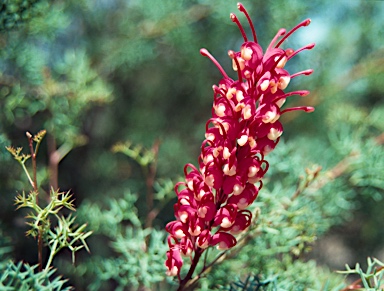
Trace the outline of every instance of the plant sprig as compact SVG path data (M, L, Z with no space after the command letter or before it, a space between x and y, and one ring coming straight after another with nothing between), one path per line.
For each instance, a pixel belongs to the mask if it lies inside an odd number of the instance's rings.
M87 225L85 224L80 226L74 225L75 218L70 215L68 217L56 216L58 220L58 224L53 230L49 230L48 237L48 245L50 249L50 255L47 263L44 270L48 270L51 264L54 257L60 250L64 248L68 248L72 253L72 262L75 263L75 253L79 250L83 248L90 252L89 248L85 240L92 234L92 231L84 232Z
M26 217L26 223L30 228L26 233L27 236L31 236L38 239L38 253L39 271L43 270L43 245L49 246L50 251L48 260L45 266L44 270L48 271L56 254L63 248L68 248L72 253L72 261L74 262L74 256L77 251L84 248L89 252L89 248L85 241L92 233L91 231L85 232L86 224L79 226L75 225L75 218L71 214L65 217L59 213L64 208L73 212L76 211L70 191L64 192L51 188L48 202L44 206L38 201L39 191L37 180L37 170L36 157L41 143L47 131L43 130L34 135L34 136L28 132L26 133L29 143L30 154L26 154L22 153L22 147L15 148L11 146L6 148L21 165L28 178L29 181L32 186L32 190L27 194L24 191L16 196L15 201L17 209L24 208L29 208L32 210ZM25 164L29 158L32 158L32 174L31 176ZM57 222L57 224L52 230L51 221Z
M345 271L337 271L338 273L350 275L352 274L356 274L360 276L360 279L358 279L341 291L352 290L363 290L369 290L376 291L383 290L384 278L384 263L376 258L371 259L369 256L367 259L368 266L365 272L357 262L353 270L347 263Z

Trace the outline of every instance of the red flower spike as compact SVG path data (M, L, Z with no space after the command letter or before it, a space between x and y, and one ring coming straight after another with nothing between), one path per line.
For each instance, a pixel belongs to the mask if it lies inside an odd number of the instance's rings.
M276 123L271 124L271 127L267 136L267 138L273 141L277 140L282 134L283 133L283 129L281 123L278 121L274 122Z
M243 210L244 209L253 203L256 198L258 194L258 190L256 186L254 184L248 183L247 182L245 189L238 195L233 195L228 199L228 203L231 204L235 204L239 210Z
M200 234L204 228L204 222L195 215L196 216L192 216L189 222L189 226L188 231L189 234L194 237L200 235Z
M166 275L171 276L179 276L183 262L181 257L180 250L178 247L173 247L166 253L167 257L167 260L165 261L165 265L167 269L166 274Z
M189 205L193 207L196 205L196 201L195 201L193 192L188 188L186 188L179 192L177 192L175 191L178 197L178 204L181 205Z
M311 69L307 69L309 70L306 70L293 74L290 76L291 78L292 79L300 75L307 75L307 76L312 74L313 72L313 70Z
M224 193L227 194L232 194L237 195L243 191L245 182L245 177L239 176L240 175L236 175L234 176L229 176L225 177L222 188Z
M208 248L210 244L211 238L212 238L209 230L207 229L206 229L197 237L196 241L196 245L201 248L204 249Z
M238 10L242 12L246 17L249 23L250 27L251 28L255 44L256 42L257 44L257 40L256 31L255 31L253 23L249 15L244 6L240 3L238 3L237 6Z
M239 2L238 9L246 17L252 32L254 41L249 41L244 29L236 15L231 14L231 19L238 27L245 42L236 50L229 50L228 55L237 74L237 80L231 79L216 59L205 49L200 50L201 55L209 58L221 73L222 77L218 84L212 86L214 96L212 110L212 116L206 123L205 138L201 145L201 153L198 161L199 167L188 164L184 167L185 181L175 184L175 190L178 200L174 207L176 220L167 224L166 229L169 234L168 241L169 249L166 262L167 274L171 276L178 276L182 288L190 279L202 254L208 247L215 246L219 249L229 249L237 244L235 236L246 230L251 225L252 215L247 208L254 202L263 184L262 180L270 165L264 157L276 147L283 132L283 126L279 120L281 115L291 111L302 110L311 113L315 108L308 106L302 106L282 109L286 99L294 95L307 96L310 91L302 90L284 93L292 78L302 75L310 75L314 70L306 70L292 74L285 69L286 63L303 50L311 50L315 44L309 44L298 49L286 48L281 47L285 40L299 28L309 25L309 19L303 21L288 32L284 29L279 30L263 53L262 47L257 42L257 35L250 17L243 5ZM180 279L180 269L183 263L181 255L191 257L191 268L184 280ZM253 185L258 182L258 186Z
M310 19L307 19L303 21L297 25L286 34L279 42L275 47L277 48L278 47L292 34L298 29L301 27L306 26L308 26L309 25L311 21Z
M211 195L207 195L203 197L197 210L197 213L198 217L202 219L203 221L208 222L212 220L215 216L216 212L216 205L214 202L214 198L212 194Z
M185 237L187 233L187 229L185 224L184 224L180 221L171 221L173 222L169 222L166 226L166 231L170 233L173 236L178 239Z
M239 211L236 217L236 219L230 230L231 234L235 235L240 233L244 231L250 226L252 219L252 214L250 211L246 210L241 210L243 211Z
M258 158L253 156L251 156L243 158L239 165L239 170L240 168L239 174L247 178L251 178L256 176L260 169L260 162Z
M247 37L243 28L237 17L234 13L231 13L230 16L230 20L231 18L232 22L236 23L242 35L245 42L247 42Z
M235 222L237 211L237 205L233 204L228 204L223 207L219 209L214 219L213 227L214 226L220 226L223 228L229 228Z
M196 211L194 208L189 205L181 205L177 203L176 203L174 207L175 211L175 215L177 219L184 223L187 223L190 218L190 217L194 215Z
M224 179L222 170L217 165L214 160L210 163L205 166L204 170L205 178L205 183L210 187L217 190L221 188L223 183L223 179Z
M185 237L183 238L182 238L180 242L180 246L181 254L188 257L192 254L194 250L194 246L192 242L189 238Z
M231 248L236 245L237 242L236 238L232 235L228 233L224 232L218 232L212 237L211 244L213 246L217 245L217 249L220 250L226 250Z

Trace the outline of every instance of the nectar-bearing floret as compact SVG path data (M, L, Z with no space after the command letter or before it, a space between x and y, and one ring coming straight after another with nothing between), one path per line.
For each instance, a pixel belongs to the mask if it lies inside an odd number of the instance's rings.
M198 169L190 163L184 167L185 181L174 185L178 200L174 207L176 220L167 224L166 229L169 234L168 241L169 249L165 263L168 275L178 276L181 285L189 280L200 257L206 248L216 246L220 251L231 248L237 244L235 236L248 228L251 224L252 214L247 208L255 200L262 185L261 180L270 166L264 157L275 148L283 132L283 127L279 120L282 114L296 110L312 112L315 108L306 106L281 109L287 98L294 95L305 96L310 93L304 90L284 93L291 79L301 75L310 75L313 70L307 70L290 75L284 68L287 62L299 52L313 48L314 44L307 45L297 50L280 48L282 43L299 28L311 24L309 19L303 21L288 32L284 29L280 29L267 48L265 53L257 41L257 36L252 22L243 5L239 3L237 8L246 16L252 31L253 41L249 40L240 22L234 13L229 16L239 28L244 40L239 51L229 51L228 55L237 74L237 80L231 79L213 56L204 48L199 52L210 59L220 71L223 77L218 85L213 86L214 95L212 117L206 123L205 139L202 143ZM189 257L191 261L191 269L182 281L180 273L183 262L182 256Z

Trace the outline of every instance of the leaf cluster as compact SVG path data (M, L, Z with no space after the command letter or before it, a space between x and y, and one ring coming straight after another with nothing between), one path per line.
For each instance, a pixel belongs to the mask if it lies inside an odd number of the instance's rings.
M0 8L0 20L1 18L0 27L0 32L8 31L14 29L18 28L38 15L44 12L44 0L6 0L2 2Z
M26 217L26 223L30 228L26 234L33 237L37 240L38 248L38 265L30 267L28 264L20 262L16 266L11 260L6 264L0 264L4 268L3 275L0 279L0 289L5 290L63 290L63 284L68 280L61 280L61 276L51 279L55 270L50 269L53 259L61 249L68 248L72 253L72 258L73 264L75 259L74 254L83 247L89 252L85 239L89 237L92 232L85 232L86 223L79 227L75 224L75 218L71 214L67 216L62 215L63 208L73 212L77 210L74 207L72 196L70 192L60 192L51 188L47 201L42 204L41 193L37 181L37 171L36 158L41 142L47 131L43 130L34 136L28 132L26 133L29 143L30 154L26 155L22 153L22 148L7 147L7 149L24 170L33 189L27 195L24 191L15 197L15 202L17 209L24 208L28 208L32 210ZM43 271L43 244L47 245L50 250L48 259ZM30 157L32 160L32 175L30 175L25 163ZM56 226L52 228L52 220L54 220ZM4 285L5 289L1 289Z
M350 275L355 274L359 275L360 279L357 280L348 286L348 290L357 290L378 291L383 290L384 284L384 263L379 260L375 258L371 259L369 256L367 259L367 269L364 271L358 262L353 270L347 263L345 271L338 271L338 273Z
M41 271L37 271L38 267L37 265L31 266L26 263L20 262L16 264L9 260L8 264L0 265L0 291L27 291L31 290L54 291L68 291L72 288L64 286L67 280L61 278L61 276L54 276L55 271L54 269Z
M30 208L33 210L25 217L29 220L27 223L31 228L27 231L27 235L30 235L36 238L41 235L43 240L50 248L50 255L47 263L45 267L46 271L49 268L55 255L63 248L68 248L72 253L72 261L74 262L75 258L74 256L76 252L84 247L89 253L89 249L85 241L92 233L91 231L85 232L86 224L80 226L74 225L75 218L70 215L65 217L59 213L63 207L71 211L77 211L74 207L72 197L69 191L66 193L51 189L49 203L44 207L39 206L36 199L37 199L38 193L32 190L27 196L24 192L15 198L15 204L18 205L17 208ZM55 218L57 224L52 230L51 219Z
M79 207L78 212L79 220L89 221L89 228L93 229L94 233L89 241L90 247L93 251L92 257L85 260L78 266L74 268L68 265L63 260L61 263L64 267L66 273L70 276L82 270L83 274L83 278L91 278L92 283L87 286L87 290L93 290L108 289L114 286L115 290L137 290L141 288L144 290L149 290L158 284L164 284L165 277L164 264L164 258L167 248L165 241L166 232L150 228L143 228L135 203L138 196L128 192L118 199L107 199L103 205L86 201ZM104 245L103 249L97 249L100 240L104 241ZM109 255L104 257L107 252ZM77 283L81 286L81 282Z

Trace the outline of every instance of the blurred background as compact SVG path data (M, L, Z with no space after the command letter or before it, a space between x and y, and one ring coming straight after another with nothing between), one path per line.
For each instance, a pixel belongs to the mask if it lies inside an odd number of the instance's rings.
M144 217L147 211L145 174L140 166L127 156L111 151L115 144L128 141L146 148L159 144L155 178L167 178L177 181L186 163L196 164L204 134L206 121L210 118L213 93L211 87L222 78L215 66L199 54L200 48L205 47L216 57L230 76L236 77L227 54L228 49L237 51L243 40L236 25L229 19L229 12L236 12L250 37L251 33L245 18L236 8L237 1L177 0L77 0L57 1L35 0L10 0L0 4L0 224L3 233L12 241L14 259L36 264L35 241L25 238L24 211L15 211L14 197L18 192L31 190L22 170L4 148L9 145L28 147L25 131L35 133L44 128L48 133L38 157L38 175L42 188L47 190L52 185L64 191L71 190L75 197L80 219L86 220L87 207L97 202L101 210L106 201L120 198L128 191L139 194L135 205L139 217ZM320 201L316 209L321 215L313 221L313 241L305 245L313 250L301 256L304 260L312 258L333 270L343 269L345 263L365 262L368 255L384 259L384 153L383 149L384 137L384 2L363 0L315 1L296 0L257 1L243 0L244 4L253 20L261 46L265 49L280 27L289 29L306 18L312 18L312 25L300 29L285 42L284 47L299 48L311 42L317 43L313 50L302 52L288 63L287 70L291 73L311 68L315 70L312 76L295 78L288 87L289 91L304 89L312 91L308 98L292 97L287 106L308 105L316 107L315 113L290 113L281 118L285 128L280 147L268 156L271 168L266 178L266 189L279 189L281 196L290 195L305 168L320 164L323 174L313 195ZM172 192L153 221L153 228L160 230L173 218L172 207L174 197ZM110 253L102 250L106 238L90 240L91 253L102 256ZM68 272L71 282L81 290L81 272L77 269L78 277ZM52 162L53 153L59 154L59 161Z

